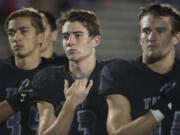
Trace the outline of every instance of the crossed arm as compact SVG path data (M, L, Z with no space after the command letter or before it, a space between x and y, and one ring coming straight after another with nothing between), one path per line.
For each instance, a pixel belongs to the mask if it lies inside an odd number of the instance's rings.
M1 109L0 114L0 123L1 123L6 120L12 115L14 114L14 110L13 109L7 101L8 100L3 100L5 101L0 102L0 111Z
M64 105L60 113L57 118L55 117L54 112L54 108L52 104L45 102L40 102L38 103L38 107L40 114L39 132L39 135L45 135L54 134L52 135L60 134L67 135L69 131L73 118L75 110L76 109L72 107L71 103L67 101Z
M52 104L47 102L41 101L38 103L38 107L40 114L39 131L39 135L58 135L62 134L63 135L67 135L69 132L74 115L76 107L83 102L85 98L86 98L93 83L91 80L87 87L86 88L87 80L88 79L84 79L82 80L76 80L69 88L69 85L67 81L65 81L64 90L66 100L59 114L56 119L55 115L55 111L53 106Z
M18 89L18 92L14 95L10 97L6 100L0 102L0 123L1 123L6 120L12 115L18 111L22 111L21 110L24 106L24 104L25 106L27 102L28 104L28 97L29 95L27 94L31 93L31 90L29 86L30 86L29 83L30 85L30 81L29 79L25 79L22 83ZM21 98L23 98L23 101L21 101Z
M109 135L149 135L152 131L157 125L157 123L152 114L150 111L148 112L144 115L134 120L131 120L131 107L129 102L127 98L122 95L118 94L113 94L106 97L108 105L108 113L107 124L107 128Z

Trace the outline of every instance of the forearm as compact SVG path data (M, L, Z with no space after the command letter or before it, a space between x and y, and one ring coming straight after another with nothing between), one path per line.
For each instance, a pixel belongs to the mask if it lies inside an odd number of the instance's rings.
M48 129L44 131L42 135L61 135L59 134L67 135L71 126L72 121L74 116L75 108L76 107L73 107L71 102L67 101L66 101L62 108L60 113L59 114L57 118L54 122Z
M12 108L6 100L4 102L3 100L0 104L0 123L1 123L6 120L12 115L13 115L14 112Z
M144 115L140 117L133 121L129 122L129 123L122 126L113 133L115 135L150 135L155 127L156 127L158 123L156 121L153 116L151 112L149 112Z

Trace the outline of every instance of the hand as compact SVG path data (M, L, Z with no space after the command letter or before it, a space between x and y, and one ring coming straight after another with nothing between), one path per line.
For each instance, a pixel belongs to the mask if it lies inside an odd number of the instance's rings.
M30 97L29 97L32 92L31 86L30 85L30 81L29 79L25 79L21 84L16 94L12 96L8 99L8 103L12 106L13 110L16 112L23 109L23 107L29 103L30 99Z
M88 94L90 89L91 89L92 85L93 85L93 81L91 79L88 85L87 87L87 83L88 81L87 79L84 79L80 80L76 80L71 86L70 88L67 80L65 80L64 88L64 92L66 100L67 102L67 100L71 102L74 108L75 107L76 107L84 101Z
M167 97L170 102L172 102L172 105L176 107L180 107L180 86L178 82L172 81L174 82L172 82L168 84L164 84L168 86L164 86L168 88L167 89L164 93L164 96Z
M179 96L178 92L180 93L177 87L177 84L174 80L173 82L167 83L161 87L160 91L161 93L160 98L156 104L151 108L153 109L157 109L161 111L165 116L170 114L173 111L172 104L175 105L179 104L179 102L175 100L179 99L180 94Z

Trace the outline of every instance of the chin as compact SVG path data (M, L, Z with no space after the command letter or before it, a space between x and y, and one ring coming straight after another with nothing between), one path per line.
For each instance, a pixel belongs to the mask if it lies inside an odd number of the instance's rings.
M163 58L162 56L158 55L154 56L156 55L151 55L146 58L147 59L147 63L150 64L152 64L159 61Z
M14 55L19 58L24 58L26 56L19 54Z
M79 62L81 59L82 58L74 57L68 57L69 60L75 62Z
M23 58L27 55L22 53L16 52L14 54L16 57Z

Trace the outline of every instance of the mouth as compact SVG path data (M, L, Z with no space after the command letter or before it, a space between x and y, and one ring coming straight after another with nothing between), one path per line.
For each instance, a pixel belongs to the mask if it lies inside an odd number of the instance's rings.
M154 49L158 48L158 46L153 44L151 44L146 47L149 49Z
M20 49L24 46L20 45L16 45L12 48L16 49Z
M77 53L77 49L67 49L67 53L70 54L72 54Z

